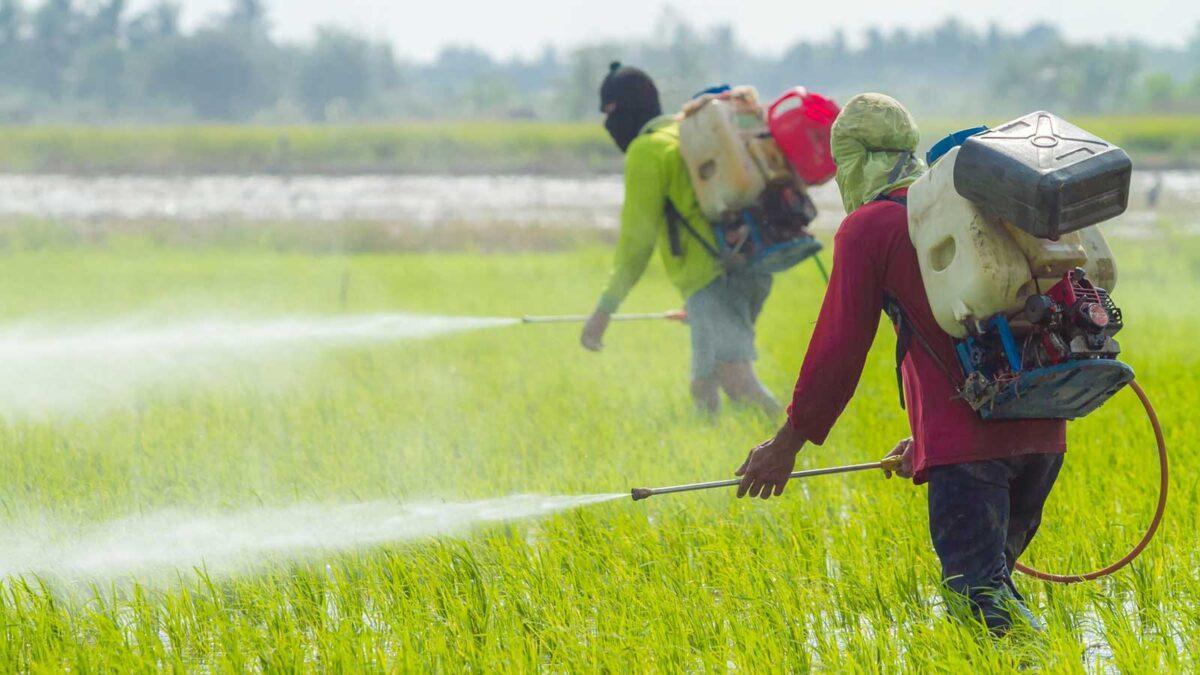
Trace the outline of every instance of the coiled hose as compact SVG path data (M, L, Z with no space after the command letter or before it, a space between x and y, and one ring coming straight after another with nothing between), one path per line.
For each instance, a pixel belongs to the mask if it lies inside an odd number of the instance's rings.
M1160 491L1154 516L1140 541L1121 559L1103 568L1088 573L1063 575L1046 573L1018 563L1015 570L1044 581L1066 584L1092 580L1109 575L1125 567L1141 554L1156 534L1165 511L1169 483L1168 460L1164 436L1155 411L1145 392L1135 380L1129 385L1139 398L1155 433L1160 471Z

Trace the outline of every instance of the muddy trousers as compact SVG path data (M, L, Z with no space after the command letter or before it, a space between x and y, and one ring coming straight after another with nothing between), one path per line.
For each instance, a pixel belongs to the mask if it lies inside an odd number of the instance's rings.
M993 633L1004 633L1011 625L1015 611L1032 620L1011 577L1015 564L1037 531L1045 502L1054 485L1063 461L1061 454L1032 454L1009 458L979 461L931 468L928 474L929 521L933 545L941 562L944 582L951 591L968 600L969 606Z

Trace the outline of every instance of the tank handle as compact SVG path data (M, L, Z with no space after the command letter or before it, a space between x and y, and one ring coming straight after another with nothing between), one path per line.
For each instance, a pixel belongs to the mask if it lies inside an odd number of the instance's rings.
M768 122L773 121L776 116L776 111L783 103L795 100L800 100L802 105L803 99L809 94L804 86L798 86L788 91L775 101L768 109Z

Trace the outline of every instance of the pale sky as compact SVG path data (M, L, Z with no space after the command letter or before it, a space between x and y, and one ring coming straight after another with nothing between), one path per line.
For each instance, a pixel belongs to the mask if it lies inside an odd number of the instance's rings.
M1008 29L1021 29L1042 20L1055 24L1071 39L1136 37L1159 43L1183 44L1200 23L1200 2L1194 0L1004 0L1000 2L936 0L676 0L668 4L700 26L731 22L740 41L759 52L777 52L800 38L821 39L837 28L845 29L849 38L856 39L865 26L923 28L953 14L972 26L983 27L993 21ZM537 54L546 44L561 47L622 36L649 37L650 28L669 2L658 0L495 0L463 2L451 0L267 0L275 33L288 38L307 38L318 25L333 24L356 29L373 37L390 39L403 59L427 60L446 44L474 45L500 57ZM195 25L213 12L227 8L230 0L181 0L186 25ZM131 0L134 10L151 4L153 0Z

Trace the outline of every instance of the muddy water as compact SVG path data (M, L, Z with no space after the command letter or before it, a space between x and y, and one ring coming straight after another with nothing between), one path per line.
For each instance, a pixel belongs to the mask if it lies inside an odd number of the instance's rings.
M0 175L0 217L33 217L69 220L237 221L310 222L358 221L395 223L426 228L444 223L473 224L561 225L616 228L623 194L621 177L560 178L536 176L372 176L343 177L317 176L282 177L270 175L178 177L125 176L91 177L56 175ZM1200 171L1135 173L1131 212L1124 220L1133 227L1145 227L1158 209L1183 214L1189 227L1195 219L1191 214L1200 203ZM833 228L843 215L835 185L831 183L812 191L821 213L817 227Z

